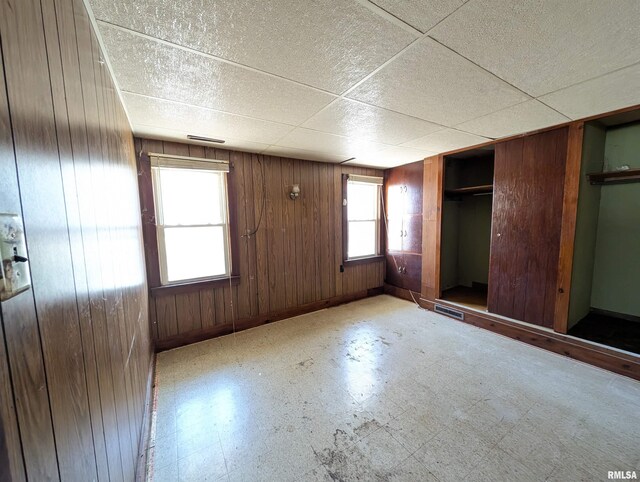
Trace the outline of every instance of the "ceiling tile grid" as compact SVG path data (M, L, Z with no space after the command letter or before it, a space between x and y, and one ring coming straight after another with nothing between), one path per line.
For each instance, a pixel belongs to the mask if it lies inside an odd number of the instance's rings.
M633 66L616 71L555 92L541 97L540 100L563 113L573 119L577 119L630 106L640 104L640 63Z
M342 98L335 101L305 122L302 126L308 128L344 136L372 140L395 145L409 140L444 128L444 127L424 120L351 100Z
M548 127L569 121L570 119L551 108L536 100L530 100L478 118L460 124L454 127L460 130L474 134L491 138L499 138Z
M122 91L136 93L257 118L296 125L304 121L335 98L333 95L273 76L249 70L193 52L162 43L104 24L100 24L102 36L108 52L118 52L109 56Z
M161 127L151 126L141 124L137 124L134 131L136 136L152 139L181 142L187 142L187 134L195 134L190 131L182 130L179 126L171 129L165 129ZM259 153L269 148L269 145L230 137L227 137L224 144L213 144L209 142L205 142L194 140L188 140L189 144L195 144L210 147L214 147Z
M372 0L372 2L389 13L402 20L423 33L425 33L465 3L465 0Z
M472 61L535 97L587 80L640 61L640 3L636 0L538 0L516 1L492 0L471 0L429 32L431 36Z
M403 146L412 148L425 150L439 153L463 148L486 142L492 139L452 129L445 129L447 130L438 131L407 143L403 144Z
M440 124L450 126L527 100L531 98L428 37L425 37L411 46L393 61L347 95L351 98Z
M298 127L291 131L276 143L278 146L315 151L323 151L329 154L343 155L345 159L354 156L361 156L373 153L388 146L383 144L354 138L351 138Z
M289 0L268 1L240 0L217 1L213 0L91 0L97 18L155 37L332 92L341 93L414 40L414 35L383 19L353 0L335 0L328 2Z
M275 143L294 128L290 125L221 112L210 109L124 92L123 97L130 111L131 122L135 125L141 125L152 126L168 130L178 127L183 130L192 134L208 137L212 136L225 139L231 137L269 145Z
M640 2L636 0L513 0L337 0L333 2L286 0L257 2L250 0L90 0L110 65L120 89L135 134L184 141L187 133L225 139L227 147L338 163L355 156L349 164L391 167L432 155L640 103Z

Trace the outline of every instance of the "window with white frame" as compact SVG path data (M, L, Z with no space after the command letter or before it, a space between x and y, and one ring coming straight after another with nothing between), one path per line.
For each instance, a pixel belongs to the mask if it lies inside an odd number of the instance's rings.
M231 264L228 216L227 176L229 170L228 163L220 161L199 160L150 154L151 162L161 283L163 285L227 277L231 272Z
M347 224L348 228L347 235L347 260L353 260L376 256L380 254L380 202L381 188L383 179L379 177L351 175L347 176Z

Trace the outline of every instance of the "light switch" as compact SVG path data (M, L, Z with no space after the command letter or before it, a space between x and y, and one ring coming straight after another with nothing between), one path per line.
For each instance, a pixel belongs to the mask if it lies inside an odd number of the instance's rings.
M30 273L23 224L20 216L16 214L0 213L0 259L2 264L0 272L0 300L4 301L30 288Z

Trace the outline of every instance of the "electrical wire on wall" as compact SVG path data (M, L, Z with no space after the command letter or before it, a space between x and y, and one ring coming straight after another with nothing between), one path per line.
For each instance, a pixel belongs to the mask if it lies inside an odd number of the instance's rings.
M239 236L247 241L252 237L256 235L261 226L263 216L266 204L266 185L264 165L259 155L257 157L257 161L260 166L261 179L262 183L262 201L257 222L253 230L248 230L248 232ZM232 323L232 327L234 338L234 344L235 342L235 336L236 332L235 319L236 318L235 307L233 303L233 289L231 277L229 275L229 288ZM227 242L227 259L232 260L231 253L231 243ZM235 165L231 166L231 168L235 169Z
M257 160L260 166L261 175L262 181L262 202L259 216L258 221L253 231L244 234L240 236L244 238L249 238L257 233L260 227L265 207L266 201L266 187L264 167L259 155L257 158Z

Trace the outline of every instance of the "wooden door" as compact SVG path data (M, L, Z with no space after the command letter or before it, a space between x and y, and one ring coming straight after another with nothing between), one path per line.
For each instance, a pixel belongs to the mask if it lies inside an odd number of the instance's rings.
M489 278L488 310L493 313L547 327L553 326L560 241L564 182L567 147L567 128L562 128L497 144L495 154L494 190Z

